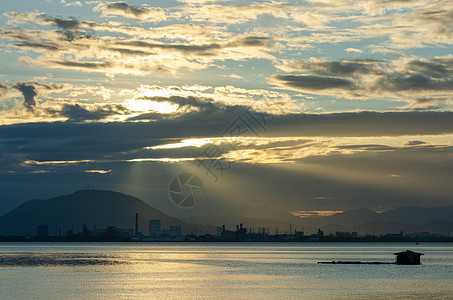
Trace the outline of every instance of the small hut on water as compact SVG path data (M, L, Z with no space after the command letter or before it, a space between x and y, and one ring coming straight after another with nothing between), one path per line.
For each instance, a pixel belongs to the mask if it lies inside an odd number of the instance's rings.
M420 256L425 254L415 252L408 250L407 250L403 252L394 253L395 256L396 254L396 264L405 265L419 265L420 263Z

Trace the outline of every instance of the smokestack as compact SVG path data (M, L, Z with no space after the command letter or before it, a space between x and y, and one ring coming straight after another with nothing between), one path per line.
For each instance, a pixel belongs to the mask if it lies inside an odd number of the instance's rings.
M138 235L138 213L136 213L135 218L135 235Z
M222 228L224 232L225 230L225 225L222 225Z
M243 224L241 222L240 224L240 229L244 228L243 227Z
M237 225L237 230L239 230L239 225Z

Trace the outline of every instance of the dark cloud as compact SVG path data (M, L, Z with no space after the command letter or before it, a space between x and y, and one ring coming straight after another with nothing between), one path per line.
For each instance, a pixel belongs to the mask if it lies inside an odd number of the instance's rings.
M453 78L434 78L427 75L421 74L412 75L400 74L390 74L378 78L374 84L369 88L373 89L394 92L400 92L405 91L409 92L420 91L445 92L453 91Z
M89 107L79 104L64 104L61 110L48 110L49 113L63 117L68 118L67 122L75 122L98 121L106 119L109 117L125 114L129 112L123 105L119 104L97 105L93 105Z
M225 43L213 43L197 45L189 44L168 44L152 42L148 42L139 40L127 41L119 41L115 43L116 45L137 47L151 49L166 49L179 51L185 53L194 53L200 55L212 55L215 51L228 48L245 47L270 47L271 38L250 36L233 41Z
M347 98L358 98L387 97L403 99L409 103L406 109L437 109L449 103L448 96L453 93L453 59L448 56L431 59L422 59L416 58L391 61L365 60L352 60L329 61L314 59L303 61L293 61L277 66L282 70L289 72L305 72L305 74L292 75L275 75L270 78L272 83L285 87L310 92L317 91L324 95L337 96L338 89L346 91L340 95ZM416 99L408 99L407 96L416 96Z
M136 17L140 17L148 12L148 9L141 8L129 5L127 3L123 2L114 2L106 5L106 10L109 11L113 12L120 11L129 14L135 15Z
M238 47L236 46L244 46L259 47L263 47L270 46L270 41L273 39L269 37L251 36L247 36L249 37L242 38L237 41L227 44L231 47L232 46Z
M415 59L411 60L407 63L407 69L413 72L419 73L436 77L450 76L453 75L453 59L443 59L423 60L419 60Z
M290 63L281 67L292 71L303 72L307 72L325 75L338 75L342 76L349 75L374 74L379 74L383 73L381 67L379 66L380 62L375 60L350 60L338 61L310 60L305 61L293 61Z
M49 24L54 25L60 28L68 30L71 29L77 29L81 26L82 22L74 18L70 19L64 19L57 17L49 17L43 19L43 22Z
M34 109L37 104L36 98L38 94L38 92L36 88L33 83L21 82L17 83L13 86L13 87L21 92L24 98L24 103L23 103L26 108L31 111Z
M110 2L112 3L102 4L102 3L93 9L102 11L104 15L115 15L122 16L128 18L134 18L141 21L144 20L153 19L156 21L165 20L165 13L162 8L154 7L139 7L130 5L124 2Z
M358 113L342 113L320 114L295 114L276 117L272 122L270 134L285 134L288 136L389 136L412 135L432 135L453 133L453 112L362 112Z
M0 98L4 96L7 92L9 89L7 85L0 84Z
M138 47L152 49L157 49L155 48L163 49L167 49L176 50L187 53L191 52L200 54L211 52L211 51L221 49L222 47L220 44L214 43L202 45L197 45L175 44L163 44L134 40L136 41L122 42L117 42L116 45L129 46Z
M42 49L46 50L55 51L59 49L59 47L53 44L49 43L37 43L25 42L23 43L19 43L15 44L16 47L23 48L32 49L30 50Z
M73 67L83 69L101 69L109 68L115 65L114 64L114 63L109 61L99 62L81 62L65 60L52 60L51 63L54 64L67 67Z
M309 90L339 89L348 90L352 90L357 88L352 80L335 77L324 76L310 75L276 75L271 77L273 80L282 85L298 89Z
M426 142L417 140L411 140L413 141L408 141L408 142L404 144L410 146L421 145L426 144Z
M24 105L29 111L33 111L36 106L37 106L37 102L36 98L39 93L38 89L43 89L49 91L56 90L60 90L64 88L65 84L52 83L46 84L40 83L33 81L29 82L19 82L11 87L19 90L22 94L24 98Z
M126 163L122 160L141 158L163 158L199 157L204 149L195 147L153 150L146 147L176 143L185 138L210 137L218 136L244 112L243 108L224 106L213 113L210 107L215 104L206 99L175 97L170 102L189 107L199 107L199 111L173 119L159 119L153 122L134 122L84 123L79 121L85 119L95 121L122 109L115 106L101 108L72 105L66 106L63 113L71 117L72 121L66 122L9 125L0 127L0 166L0 187L4 192L20 183L20 187L33 187L36 182L50 182L48 189L53 191L64 185L74 190L90 181L100 187L127 192L137 195L148 192L155 200L157 205L168 203L166 193L169 180L187 166L181 164L147 163ZM403 147L383 145L374 142L369 145L347 146L347 142L339 139L339 143L330 145L330 139L325 139L323 146L327 150L331 147L347 150L351 154L333 153L326 155L313 155L299 159L289 165L255 165L235 163L215 187L206 189L208 202L215 206L220 199L229 205L236 206L242 201L257 201L270 207L292 210L302 207L310 209L325 208L337 209L372 207L383 205L426 203L426 198L436 204L451 199L451 186L447 183L451 175L451 148L413 142ZM277 137L304 137L298 140L255 145L252 141L247 149L265 154L270 151L281 151L280 156L291 158L292 150L306 146L308 152L313 143L308 136L393 136L453 133L453 112L407 112L393 113L358 112L354 113L320 114L298 114L275 117L269 123L267 135ZM30 165L22 163L27 160L46 161L68 161L87 160L92 161L73 165ZM112 174L105 182L93 181L93 175L83 173L90 169L112 170ZM325 195L335 195L334 200L325 202L306 200ZM205 172L194 163L185 170L199 170L203 177ZM212 178L206 176L202 178L207 185ZM31 175L31 171L49 171ZM396 181L390 174L400 174ZM244 200L243 195L254 195L249 199ZM277 203L274 199L283 199Z

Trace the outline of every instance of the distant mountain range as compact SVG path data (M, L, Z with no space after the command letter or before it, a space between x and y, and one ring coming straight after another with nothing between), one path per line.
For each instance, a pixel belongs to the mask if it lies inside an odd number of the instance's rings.
M193 232L198 234L209 233L215 233L215 226L188 224L176 218L171 217L147 204L140 199L120 193L111 191L89 190L81 190L72 194L44 200L34 200L28 201L0 218L0 235L36 235L36 226L40 224L49 224L49 235L55 235L55 229L64 233L73 228L75 233L82 230L82 226L86 224L91 231L95 224L98 229L114 226L119 228L134 229L135 225L135 214L139 212L139 231L146 235L148 234L148 219L161 219L162 228L167 228L171 225L180 225L184 234Z
M340 228L344 231L355 231L361 234L372 234L399 233L401 230L403 233L426 232L447 235L449 230L453 236L453 206L449 206L428 208L413 206L407 206L379 213L366 209L362 209L347 211L333 215L324 217L311 217L302 219L302 225L321 228L325 231L334 231Z
M368 209L360 209L347 211L329 216L321 217L296 218L288 213L288 217L282 214L277 214L274 219L256 218L252 216L209 216L193 218L183 218L187 222L191 222L195 221L205 224L224 224L230 228L234 228L236 224L243 223L244 226L253 228L257 231L258 227L265 228L273 234L277 229L281 233L289 232L290 228L305 232L305 234L312 234L316 232L318 228L323 230L326 234L341 231L357 232L362 235L373 234L379 235L389 233L405 233L428 232L437 234L448 235L448 230L453 236L453 206L449 206L430 208L407 206L379 213Z
M162 228L167 228L171 225L180 225L183 234L192 233L197 234L216 233L216 226L226 225L228 229L233 229L241 222L245 227L254 228L255 232L260 228L267 228L267 232L274 233L278 227L279 233L289 232L290 228L310 234L314 233L319 227L326 233L340 231L355 231L362 235L367 234L403 233L427 232L445 235L453 235L453 206L427 208L411 206L399 208L379 213L366 209L351 210L329 216L321 217L298 218L289 213L283 212L276 212L274 218L260 218L253 216L211 216L187 218L181 220L167 215L135 197L112 191L88 190L81 190L72 194L44 200L34 200L28 201L0 218L0 235L36 235L36 225L43 224L49 224L49 234L53 235L60 230L64 235L69 229L74 229L74 234L81 230L85 223L91 231L95 224L98 229L114 226L121 228L133 229L135 225L135 213L139 213L139 229L144 235L148 234L148 219L161 219Z

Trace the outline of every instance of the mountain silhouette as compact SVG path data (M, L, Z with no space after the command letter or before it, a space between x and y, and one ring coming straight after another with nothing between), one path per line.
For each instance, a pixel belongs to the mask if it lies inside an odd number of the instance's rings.
M192 232L199 234L215 232L215 227L207 225L196 225L188 224L176 218L171 217L147 204L138 198L113 191L91 190L81 190L71 194L43 200L29 200L15 209L0 217L0 235L36 235L36 226L40 224L49 224L49 235L56 235L60 230L64 234L69 230L73 229L75 233L82 230L82 226L86 224L91 231L95 227L99 229L114 226L120 228L135 229L135 214L139 213L139 231L146 235L148 234L148 219L160 219L162 228L167 228L171 225L181 225L183 235Z
M325 217L311 217L302 219L305 226L319 227L326 231L335 230L352 231L356 231L360 234L372 234L399 233L401 230L406 233L423 232L427 232L447 235L449 231L453 233L453 206L434 207L430 208L411 206L407 206L379 213L366 209L351 210Z

